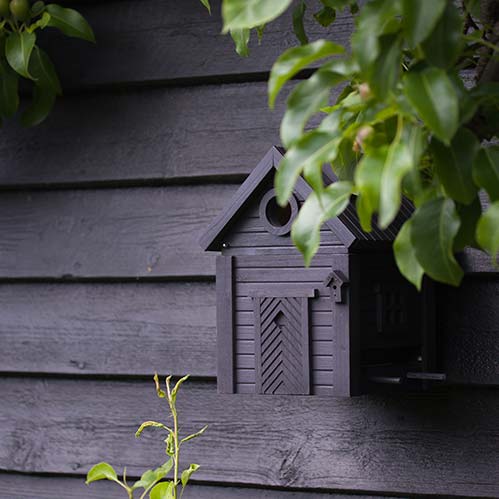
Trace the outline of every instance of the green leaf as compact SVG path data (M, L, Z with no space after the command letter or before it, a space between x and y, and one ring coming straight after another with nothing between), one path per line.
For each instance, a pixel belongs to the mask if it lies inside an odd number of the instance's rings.
M45 86L39 85L36 82L33 88L33 98L31 103L21 116L21 122L23 126L28 127L36 126L45 120L52 110L57 96L53 90Z
M480 218L477 228L476 234L476 238L481 247L488 252L495 264L497 264L497 255L499 251L499 201L495 201Z
M360 66L363 72L368 73L380 52L379 36L388 32L390 27L401 11L400 1L396 0L375 0L364 5L356 21L356 28L351 40L351 43L354 55Z
M499 146L493 146L489 147L481 147L473 163L473 179L477 186L484 189L489 196L491 201L494 202L499 200Z
M164 398L166 397L166 393L160 388L159 378L157 373L155 373L154 378L153 377L155 383L156 391L158 397L160 398Z
M422 48L428 62L433 65L444 69L452 67L456 61L463 47L463 36L462 38L463 24L462 18L456 6L450 2L446 2L445 10L429 37L422 43Z
M249 50L248 45L250 38L250 30L246 28L243 29L234 29L230 31L231 36L235 44L235 48L237 53L242 57L249 57Z
M306 9L306 5L304 0L301 0L296 6L293 11L292 18L293 30L295 34L301 45L305 45L309 43L308 38L305 31L304 24L304 16Z
M50 4L45 8L51 17L48 26L53 27L58 29L67 36L78 38L95 43L95 36L91 27L80 13L73 9L65 8L55 4Z
M173 488L174 490L173 482L161 482L153 487L149 495L150 499L173 499L174 495L173 494Z
M255 28L257 33L258 44L260 44L263 38L265 27L267 25L263 24L259 26L258 26Z
M291 48L286 51L277 59L272 68L268 84L269 106L273 108L276 97L284 84L301 70L316 61L332 55L343 53L344 48L335 43L323 40L319 40L304 46Z
M489 101L490 103L498 105L499 103L499 82L490 81L488 82L483 82L478 84L473 88L471 90L471 96L475 99L481 104L481 103Z
M424 271L417 259L414 247L411 240L412 220L408 219L403 225L399 231L393 245L395 258L398 267L403 276L419 290L421 290L422 279L424 274Z
M35 45L36 39L36 35L25 31L20 33L15 32L10 33L7 38L5 47L7 60L10 65L17 73L26 78L33 79L29 72L29 66L31 55Z
M385 100L390 92L394 89L399 77L401 66L401 58L402 54L401 50L400 39L398 35L384 35L379 38L380 53L368 74L367 78L373 91L380 100Z
M18 83L19 79L17 74L10 66L0 59L0 116L7 118L13 117L19 107Z
M192 474L198 470L200 466L197 464L191 464L188 469L184 470L181 474L181 483L184 488L187 484Z
M41 0L38 0L32 5L31 10L31 15L33 16L37 16L41 14L45 7L45 3Z
M281 15L291 4L293 0L223 0L222 7L222 15L224 23L223 29L223 33L226 33L233 29L253 28L271 21Z
M406 129L401 141L392 143L389 147L381 178L379 216L379 226L384 229L388 227L393 221L399 210L401 202L401 188L404 178L412 169L416 169L418 165L424 149L423 135L421 129L416 126L411 126Z
M451 199L437 198L429 201L418 208L412 218L411 240L416 254L417 259L427 275L440 282L458 286L464 274L461 268L456 261L453 253L454 241L460 226L460 221L454 203Z
M331 9L341 10L350 5L354 3L354 0L321 0L321 3L326 7L333 8Z
M451 71L448 75L455 88L459 104L459 124L461 125L470 121L475 114L479 104L479 99L472 98L471 93L465 86L463 81L457 72L458 71Z
M132 489L134 490L138 488L149 489L154 484L165 477L173 467L173 460L169 459L166 463L159 467L154 470L149 470L143 473L140 480L134 483Z
M298 216L293 224L291 234L294 243L304 257L305 263L308 266L319 247L320 241L320 231L322 224L328 220L337 216L343 212L348 205L353 189L353 183L340 181L332 184L325 188L323 192L319 196L317 192L312 191L300 209Z
M323 164L332 161L336 157L341 137L339 133L332 133L323 131L319 129L308 133L303 136L288 150L280 164L275 177L275 186L278 202L282 205L286 204L293 190L296 181L305 168L309 171L316 170L320 170Z
M181 444L189 441L200 436L205 432L208 427L208 425L206 425L200 430L199 431L184 438L180 441Z
M465 204L471 203L475 197L478 187L473 183L472 170L472 166L480 146L478 141L472 132L465 128L460 128L453 138L449 148L437 140L433 141L431 149L433 155L436 172L447 194L455 200Z
M87 474L86 481L87 485L91 483L96 481L105 479L110 480L115 482L119 482L117 474L112 466L105 462L102 462L92 467Z
M166 445L165 452L167 455L172 456L174 455L175 451L174 433L170 432L168 436L164 441Z
M171 400L175 403L177 395L181 385L191 376L187 375L178 380L176 384L171 393Z
M62 95L62 90L60 82L54 66L49 57L43 50L36 46L31 57L29 69L31 74L36 81L36 85L49 89L54 93L58 95Z
M288 148L300 137L307 122L312 115L328 104L331 89L345 79L345 76L328 71L320 70L314 73L310 78L298 84L289 96L287 104L287 108L281 124L280 132L283 145Z
M33 33L35 30L40 28L43 29L48 26L48 24L50 20L50 14L47 12L43 12L43 13L42 17L25 29L30 33Z
M427 127L442 141L446 144L449 144L458 127L459 113L458 98L454 86L444 71L437 68L430 67L421 71L411 71L406 75L404 89L406 97L410 103L415 109Z
M402 10L404 18L403 23L405 36L410 47L413 48L423 41L431 32L442 15L446 6L447 0L434 0L430 1L424 0L402 0Z
M460 220L460 225L458 233L456 235L454 242L454 251L456 252L461 251L468 246L476 246L476 241L475 236L477 224L482 213L482 208L478 196L476 196L473 202L468 205L456 204L456 210Z
M481 17L480 0L464 0L464 6L467 12L476 19L480 19Z
M360 222L364 231L369 232L372 228L372 215L379 210L380 191L382 175L388 152L388 147L383 147L374 150L371 155L365 155L360 162L355 173L355 182L358 193L358 197L356 202L356 206Z
M318 12L314 14L314 17L319 24L324 27L328 27L335 21L336 17L336 9L326 6Z
M210 1L208 0L200 0L200 1L202 4L208 11L211 16L211 8Z
M135 435L137 438L141 435L145 428L147 428L151 427L163 429L169 432L172 432L172 429L162 423L153 421L147 421L143 423L142 423L138 430L136 431Z

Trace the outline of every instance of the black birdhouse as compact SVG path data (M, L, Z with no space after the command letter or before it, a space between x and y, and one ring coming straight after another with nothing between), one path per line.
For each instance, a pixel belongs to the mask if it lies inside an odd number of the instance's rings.
M199 242L205 250L222 252L217 259L218 386L220 392L248 394L351 395L362 393L368 381L402 382L412 370L412 376L433 367L432 317L427 294L420 294L401 276L394 262L391 244L398 229L411 212L409 204L404 202L400 214L391 227L383 231L374 226L371 233L362 232L353 200L340 217L327 221L321 232L321 247L309 268L305 268L302 257L291 241L290 230L300 206L312 190L301 177L288 204L284 209L277 204L273 188L274 174L284 153L274 146L244 182L226 208L212 223ZM336 181L331 177L324 181Z

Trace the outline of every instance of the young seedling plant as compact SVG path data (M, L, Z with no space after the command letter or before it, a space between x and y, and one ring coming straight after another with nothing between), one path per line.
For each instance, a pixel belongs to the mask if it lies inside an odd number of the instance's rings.
M157 396L162 399L166 398L169 406L172 422L170 426L154 421L146 421L140 426L135 435L138 438L146 428L157 428L168 433L164 441L166 445L165 451L168 457L167 461L158 468L145 471L139 480L132 484L127 483L126 466L123 472L122 480L120 480L114 468L106 462L102 462L91 468L87 475L86 485L101 480L109 480L116 483L125 490L129 499L134 499L136 491L142 490L139 499L145 499L149 493L149 499L180 499L191 477L199 468L199 464L192 464L180 473L179 469L180 451L183 444L203 434L207 428L207 425L197 432L180 439L176 400L179 389L189 376L182 377L172 389L171 384L172 375L166 378L166 392L161 389L158 376L156 373L154 377ZM174 475L171 480L162 481L172 470Z

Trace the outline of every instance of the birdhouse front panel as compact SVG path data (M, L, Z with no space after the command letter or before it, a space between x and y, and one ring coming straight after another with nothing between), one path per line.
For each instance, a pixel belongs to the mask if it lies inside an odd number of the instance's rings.
M311 267L306 269L300 256L276 253L267 257L243 255L232 257L234 290L234 391L238 393L283 394L332 394L334 385L334 337L333 333L334 311L329 291L323 284L324 277L331 269L331 255L320 255Z
M232 342L232 382L221 389L233 393L272 395L276 394L299 395L333 395L335 391L335 377L339 371L334 369L336 360L334 355L336 307L331 297L330 282L325 282L333 268L342 268L348 275L348 261L345 247L337 235L326 227L321 235L321 248L309 268L305 268L302 256L293 244L290 235L291 225L303 200L299 192L294 193L289 206L283 210L276 204L272 171L269 176L261 183L222 239L222 253L220 266L231 267L229 272L217 277L220 295L231 289L232 319L219 321L219 342ZM344 306L339 311L342 316L348 309ZM349 327L341 317L341 327ZM230 357L223 353L224 365ZM220 351L226 351L226 344L221 344ZM226 364L221 369L228 370Z

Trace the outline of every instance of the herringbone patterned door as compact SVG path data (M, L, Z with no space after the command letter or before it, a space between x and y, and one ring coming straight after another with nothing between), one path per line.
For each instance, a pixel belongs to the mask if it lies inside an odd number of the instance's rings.
M256 392L264 394L309 394L309 381L308 299L304 297L255 297L255 330Z

